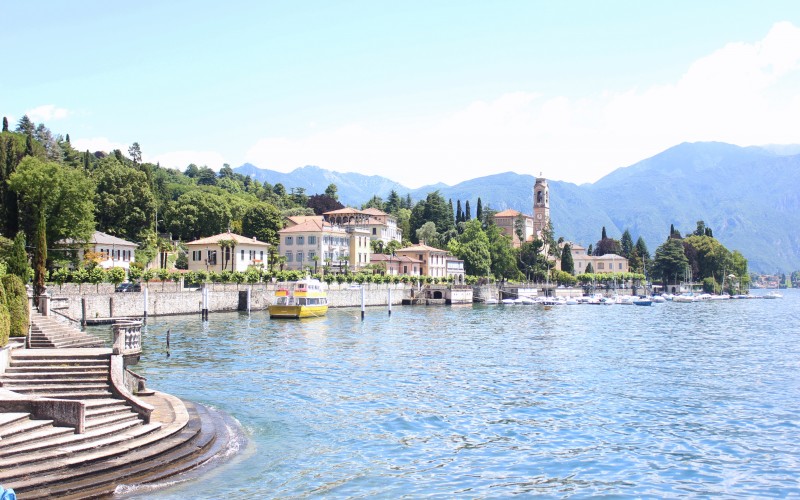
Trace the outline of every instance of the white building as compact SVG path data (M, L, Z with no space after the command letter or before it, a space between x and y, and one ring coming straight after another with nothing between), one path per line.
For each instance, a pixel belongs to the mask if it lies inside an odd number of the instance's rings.
M267 267L268 261L268 251L271 244L260 241L255 238L250 238L233 233L227 232L197 240L187 243L188 270L193 271L205 270L218 272L227 270L244 272L251 266L262 266Z
M135 261L135 251L137 244L125 240L96 230L87 242L76 242L70 239L60 242L61 245L67 246L72 248L77 247L78 259L83 261L87 253L93 253L95 257L100 259L98 264L105 269L117 267L129 269L131 263Z

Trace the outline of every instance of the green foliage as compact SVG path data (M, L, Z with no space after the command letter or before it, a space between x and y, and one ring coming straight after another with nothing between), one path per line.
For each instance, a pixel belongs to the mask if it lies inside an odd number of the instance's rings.
M114 267L106 270L106 279L110 282L117 286L126 280L126 273L124 268L118 267Z
M0 278L0 282L5 291L6 299L6 305L10 316L9 321L9 333L11 337L24 337L28 334L29 313L27 293L25 286L22 280L18 275L10 274Z
M126 166L116 160L113 155L100 160L99 165L92 174L97 186L97 192L94 199L96 221L98 230L130 240L136 240L140 238L141 230L152 227L155 215L156 205L147 174L138 168Z
M562 249L561 262L561 270L572 275L574 272L574 261L571 252L571 247L569 243L565 243Z
M679 239L669 238L665 243L658 247L655 255L653 272L655 276L661 277L664 283L675 283L679 279L683 277L689 262L685 255L683 245Z
M249 237L254 237L261 241L276 245L278 244L278 231L283 228L283 220L280 213L275 206L267 203L257 203L250 206L246 211L242 219L242 227L243 235Z
M14 239L13 246L7 260L8 267L7 272L14 274L27 282L28 275L30 268L27 253L25 249L25 236L23 231L18 231Z
M27 157L22 160L9 181L10 188L18 194L21 207L31 217L36 236L34 259L36 277L34 281L35 293L40 294L43 288L46 271L45 264L47 257L47 243L67 238L72 238L79 241L87 241L94 228L93 210L94 185L81 171L31 157Z
M451 253L464 261L465 273L474 275L486 276L490 273L491 265L490 242L479 220L475 219L466 223L464 232L457 238L450 241L448 248Z

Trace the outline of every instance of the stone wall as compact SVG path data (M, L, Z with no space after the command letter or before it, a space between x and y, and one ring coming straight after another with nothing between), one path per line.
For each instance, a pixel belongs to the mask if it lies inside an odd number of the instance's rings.
M147 315L151 316L200 313L202 306L202 295L199 289L187 291L176 291L167 283L163 292L159 283L155 285L151 283L147 292L136 292L114 293L113 291L99 294L86 288L81 289L79 293L59 293L55 286L51 291L53 293L52 308L73 319L80 321L83 316L83 304L85 304L86 320L117 317L142 317L145 311L145 295L147 295ZM209 312L246 310L246 294L250 285L223 284L210 284L209 289ZM364 301L367 306L386 306L391 288L392 305L402 304L402 299L408 296L411 285L399 284L364 284ZM345 284L332 284L328 291L328 297L331 307L359 307L361 303L361 288ZM253 284L250 299L251 310L264 310L274 301L275 291L279 284ZM77 286L69 291L79 292Z

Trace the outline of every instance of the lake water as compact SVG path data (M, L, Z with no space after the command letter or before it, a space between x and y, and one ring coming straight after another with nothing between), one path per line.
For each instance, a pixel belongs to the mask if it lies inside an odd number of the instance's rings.
M688 496L777 497L800 496L800 292L787 289L782 300L738 300L689 304L664 303L649 308L632 306L564 306L546 310L533 306L395 307L390 318L385 309L369 308L363 323L358 309L331 310L325 319L271 321L265 312L212 314L207 324L195 316L150 318L143 357L136 371L147 377L151 387L226 411L241 423L249 440L248 448L227 465L197 479L142 493L145 498L398 498L496 498L517 495L555 497L683 497ZM165 334L171 330L171 358L165 356Z

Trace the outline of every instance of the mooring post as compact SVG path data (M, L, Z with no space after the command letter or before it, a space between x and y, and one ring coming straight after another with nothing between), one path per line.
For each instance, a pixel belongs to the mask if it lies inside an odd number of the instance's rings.
M145 286L143 290L143 318L145 323L148 315L148 313L149 288Z
M86 298L84 297L82 298L81 299L81 315L82 313L81 320L81 326L84 327L86 326Z
M251 309L251 302L252 284L248 286L247 293L247 309L248 315L250 315Z
M388 295L388 315L391 316L392 312L392 294L391 285L389 285L388 287L387 285Z
M365 291L363 283L361 286L361 320L363 321L365 317Z
M203 282L202 287L202 301L201 318L204 322L208 320L208 284Z

